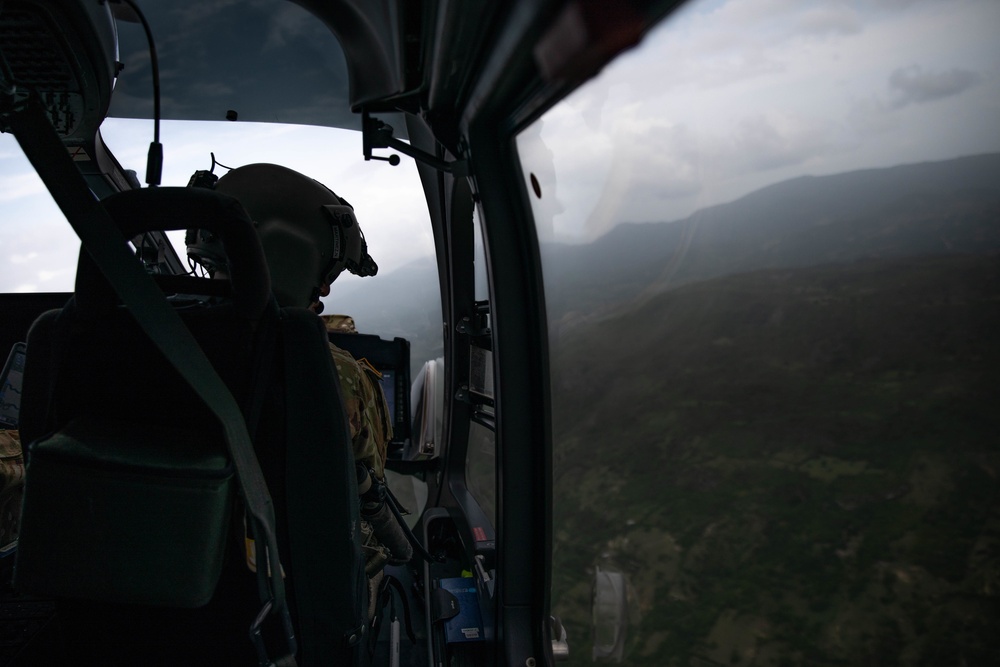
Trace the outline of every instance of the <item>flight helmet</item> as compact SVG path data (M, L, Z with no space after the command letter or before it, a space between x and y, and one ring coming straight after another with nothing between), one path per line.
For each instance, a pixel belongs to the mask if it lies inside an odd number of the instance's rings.
M262 245L270 272L272 288L279 306L306 307L318 301L322 286L330 284L345 270L359 276L374 276L379 268L367 251L367 245L351 205L321 183L298 172L278 165L261 163L235 168L219 179L213 188L240 201L253 221ZM226 269L225 253L217 239L203 230L188 230L186 240L189 258L205 267L211 274Z

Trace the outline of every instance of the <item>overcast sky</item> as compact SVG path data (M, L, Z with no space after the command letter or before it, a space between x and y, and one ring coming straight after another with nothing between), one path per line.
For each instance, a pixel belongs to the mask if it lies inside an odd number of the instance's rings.
M518 142L527 171L538 176L544 197L534 202L542 239L588 242L620 222L679 220L701 207L732 200L767 184L806 174L819 174L1000 151L1000 0L709 0L688 5L647 36L643 43L553 110ZM360 135L346 131L272 125L163 123L164 185L185 185L193 170L208 168L212 150L220 162L231 166L266 161L287 165L322 181L354 205L371 251L383 272L434 252L425 205L413 163L406 157L399 167L362 160ZM37 181L11 137L0 134L0 287L5 291L70 291L78 242ZM103 130L108 144L123 165L143 175L152 122L108 119Z
M164 147L163 185L185 186L194 170L210 168L212 151L219 162L232 167L258 162L271 162L293 168L322 182L353 205L371 254L384 273L417 257L433 256L433 239L415 166L407 159L394 168L383 161L364 162L360 133L327 128L241 123L204 123L189 121L161 122L161 142ZM0 134L0 176L4 184L0 197L0 284L4 291L71 291L79 243L63 217L45 192L11 136ZM152 122L111 118L102 125L102 135L122 166L136 170L144 181L146 155L152 135ZM183 258L183 231L172 235ZM342 282L361 280L345 274ZM222 175L227 170L216 166L215 173Z
M680 220L699 208L732 200L765 185L806 174L816 175L1000 151L1000 3L996 0L733 0L690 3L647 36L641 46L610 65L602 74L551 111L518 142L527 169L542 181L543 198L534 204L542 235L565 241L590 241L620 222Z

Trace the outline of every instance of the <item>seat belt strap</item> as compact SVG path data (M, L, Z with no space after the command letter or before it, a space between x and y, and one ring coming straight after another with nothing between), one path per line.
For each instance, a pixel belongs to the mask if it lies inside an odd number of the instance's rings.
M266 546L267 560L273 567L259 567L257 571L270 572L270 599L285 628L289 654L278 659L285 662L298 651L286 602L277 545L274 508L239 406L188 329L128 247L125 239L111 217L89 189L48 119L36 95L32 93L24 100L18 101L6 119L20 146L86 249L142 329L220 421L246 506Z

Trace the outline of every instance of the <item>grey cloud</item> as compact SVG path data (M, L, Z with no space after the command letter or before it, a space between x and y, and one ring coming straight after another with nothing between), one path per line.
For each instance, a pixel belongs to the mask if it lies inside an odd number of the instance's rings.
M647 80L662 82L663 86L689 87L701 90L745 82L753 77L779 75L788 70L791 62L798 54L803 42L831 42L863 32L865 28L862 13L853 6L837 2L808 4L795 0L765 0L761 2L728 2L708 15L682 15L672 24L679 29L668 39L653 39L653 49L649 49L642 55L649 65L642 70ZM665 30L669 30L671 24L668 20Z
M239 0L208 0L194 4L189 7L179 8L172 8L171 13L180 18L188 26L203 26L207 20L224 11L234 6L239 4Z
M914 4L920 0L871 0L873 5L876 7L894 10L903 9Z
M197 82L191 86L191 91L201 97L219 97L233 94L234 90L229 84L205 82Z
M650 126L644 136L647 153L646 166L639 174L637 181L642 185L654 185L657 199L669 199L689 196L700 191L702 187L701 178L703 149L697 136L688 125L682 123L673 126L655 125Z
M957 95L977 85L983 78L976 72L957 68L941 72L924 72L921 67L915 65L897 69L889 76L888 85L894 96L893 104L894 108L941 99Z
M771 120L762 115L742 119L736 130L733 164L751 171L763 171L802 163L810 157L825 150L829 143L823 128L816 126L800 125L778 129Z
M775 16L787 16L789 12L799 7L799 0L759 0L755 2L726 2L718 9L713 12L713 18L721 20L730 21L735 25L744 25L768 19Z
M690 196L701 189L702 172L706 149L698 135L688 124L680 123L671 125L654 119L635 124L617 138L611 173L626 177L619 180L628 184L629 199L638 199L637 193L642 193L642 200L664 200Z
M880 9L890 11L897 11L904 10L914 5L921 4L939 3L952 2L952 0L868 0L869 4L876 9Z
M669 125L663 122L637 119L634 124L619 126L610 163L598 185L600 196L587 211L584 229L590 238L596 237L620 222L659 220L675 217L669 213L674 207L672 202L689 198L701 191L701 157L698 147L698 139L688 127L681 125ZM564 187L561 192L569 212L575 197Z
M865 98L853 100L847 113L846 119L850 127L855 131L864 136L881 134L896 127L896 120L884 101L877 96L873 95Z
M816 35L843 35L859 33L862 29L862 24L858 15L853 9L843 6L832 6L810 10L803 13L798 19L796 27L796 33L806 33Z
M838 35L859 33L863 27L858 11L848 3L830 2L807 4L797 0L761 0L757 2L733 2L725 4L716 14L718 19L728 27L729 40L749 38L751 42L760 37L764 38L771 46L798 39L805 35Z
M312 20L310 15L296 7L290 6L276 12L272 19L268 29L268 34L264 46L265 51L270 49L281 48L300 39L316 36L322 40L324 35L329 33L328 29Z
M800 165L836 147L836 128L829 123L799 116L772 116L761 114L744 117L728 133L708 130L686 123L667 124L654 121L638 122L628 130L628 135L617 137L615 154L598 203L592 208L585 229L591 235L601 233L617 222L672 219L682 218L701 197L702 203L720 195L705 186Z

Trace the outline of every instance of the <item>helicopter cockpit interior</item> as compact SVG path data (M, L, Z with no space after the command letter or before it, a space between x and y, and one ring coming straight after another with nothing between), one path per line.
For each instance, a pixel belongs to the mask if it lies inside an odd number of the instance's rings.
M766 0L461 0L0 0L0 464L0 666L65 664L464 665L955 665L1000 663L1000 508L996 397L1000 232L1000 9L994 0L789 3ZM259 223L215 183L249 164L292 168L324 186L330 229L360 226L364 249L309 310L278 305ZM393 435L385 444L386 505L414 552L410 561L365 569L357 468L329 342L364 361L386 399ZM223 246L230 265L214 278L189 253L190 229Z
M4 124L82 243L76 282L67 304L66 292L11 297L4 336L29 342L20 419L28 474L12 567L21 646L13 646L18 664L159 661L199 664L255 659L262 664L399 663L402 608L405 664L542 660L551 651L545 605L547 483L542 479L546 447L525 447L520 463L510 462L530 493L510 493L509 550L497 544L502 527L466 489L464 450L470 426L499 433L491 299L475 290L473 214L468 145L458 120L465 105L492 104L472 72L487 65L483 39L499 40L498 24L510 20L511 35L523 42L561 8L531 8L528 16L483 2L479 9L406 4L245 2L189 6L126 2L4 2L0 10ZM293 464L291 442L340 442L326 430L286 433L278 462L260 441L248 442L258 420L319 426L324 391L282 399L288 411L274 418L269 396L258 376L274 372L290 392L316 373L289 357L296 314L271 319L246 225L206 193L161 184L173 148L165 130L161 144L160 121L305 124L359 130L362 158L387 169L398 166L401 152L415 161L425 206L430 208L439 331L417 349L423 367L411 367L411 340L329 332L326 336L379 370L396 437L389 444L388 468L407 486L411 477L426 509L411 521L423 568L397 571L396 591L379 592L379 605L370 624L358 617L358 561L347 546L329 546L350 523L350 465L321 454ZM234 265L231 285L195 278L169 233L194 223L221 237ZM235 502L244 507L247 534L264 547L256 585L245 571L235 588L228 580L227 523ZM124 167L105 138L114 133L104 118L154 120L144 170ZM545 422L536 395L545 384L518 378L530 391L511 391L511 433L524 430L523 442L537 439ZM511 341L541 340L541 314L512 304ZM598 59L637 40L640 15L621 38L592 48ZM171 508L179 490L157 495L168 478L178 482L198 508ZM196 175L231 169L218 146ZM520 69L536 67L523 48L503 48ZM276 335L277 370L258 360ZM306 479L316 469L328 471L310 497ZM528 90L496 97L515 109ZM304 545L322 525L327 547ZM576 81L599 68L599 59L572 75ZM528 359L544 355L544 345L526 345ZM667 8L641 7L647 23ZM248 409L241 396L267 394ZM509 289L535 290L522 276ZM185 551L176 544L198 542L202 548Z

